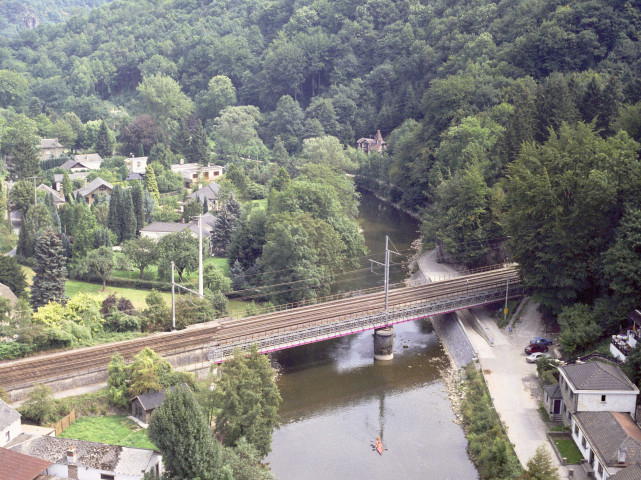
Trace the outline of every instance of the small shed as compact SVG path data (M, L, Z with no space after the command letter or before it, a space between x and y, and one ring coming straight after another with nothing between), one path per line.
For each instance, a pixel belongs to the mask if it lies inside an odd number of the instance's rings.
M546 408L551 420L558 421L562 420L561 408L562 402L562 397L558 382L557 384L549 385L544 386L544 401Z
M160 406L164 400L165 396L165 390L160 391L155 391L139 395L135 397L131 400L131 415L138 419L144 423L149 423L153 410Z

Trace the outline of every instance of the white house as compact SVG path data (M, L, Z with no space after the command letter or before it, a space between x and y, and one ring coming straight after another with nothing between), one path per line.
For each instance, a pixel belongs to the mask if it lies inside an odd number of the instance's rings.
M12 408L0 398L0 448L6 445L21 433L21 415L16 410Z
M46 474L56 477L80 480L141 480L146 472L152 472L162 475L162 456L157 451L111 445L99 443L56 437L23 435L10 447L13 451L44 460L52 464L46 468Z
M572 436L584 459L582 466L586 473L591 474L598 480L604 480L613 477L616 473L621 471L621 476L616 478L625 478L628 473L634 473L634 468L628 470L629 466L636 467L641 463L641 430L628 413L605 411L597 412L578 412L572 415L571 430ZM632 478L639 479L641 477L637 476Z
M223 167L216 165L202 165L198 163L184 163L184 159L181 159L179 164L171 165L171 170L181 174L183 178L184 186L187 188L191 188L194 183L202 182L207 183L223 175Z
M626 329L618 335L613 335L610 347L610 351L613 356L624 362L625 362L628 354L637 344L641 339L641 310L635 309L627 314L628 325Z
M92 154L83 154L75 155L74 160L69 160L60 166L63 170L69 170L75 172L86 170L99 170L103 161L99 154L94 153Z
M158 240L163 237L170 234L180 232L188 228L192 235L197 238L199 233L197 223L192 223L164 222L152 222L141 229L140 232L141 236L152 238ZM205 229L203 227L203 237L207 234Z
M559 386L562 398L562 412L563 421L568 426L571 422L571 415L580 412L610 411L628 413L634 418L636 406L636 400L639 390L617 366L602 362L593 361L581 364L573 364L558 367L559 375Z
M130 173L136 173L141 175L145 175L147 165L148 157L135 157L131 156L133 157L123 159Z

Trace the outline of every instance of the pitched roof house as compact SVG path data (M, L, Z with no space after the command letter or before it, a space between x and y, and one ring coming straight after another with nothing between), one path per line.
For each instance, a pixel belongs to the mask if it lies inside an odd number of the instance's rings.
M4 446L6 445L21 433L21 415L14 409L10 407L7 403L0 399L0 446Z
M99 177L98 177L84 187L73 192L74 197L82 196L89 205L91 205L99 195L110 195L114 187L113 185Z
M59 167L65 170L71 170L72 172L76 172L84 170L99 170L103 160L98 153L94 153L92 154L87 154L75 155L74 159L69 160Z
M583 468L599 480L604 480L619 471L631 465L637 465L641 463L641 430L628 413L606 411L604 412L579 412L573 415L571 427L572 436L587 464Z
M75 180L85 180L90 173L89 171L82 171L80 172L76 172L68 173L69 177L72 182ZM64 174L54 174L53 189L59 192L62 192L62 183L64 178Z
M570 423L572 413L587 411L606 411L627 412L634 417L636 408L636 400L639 390L617 366L597 361L592 361L582 364L574 364L557 367L560 375L559 382L563 403L562 408L563 421L566 425Z
M186 229L189 229L193 236L198 237L198 227L192 223L164 222L152 222L141 229L140 232L141 236L151 237L149 238L159 239L170 234L180 232ZM203 229L203 235L205 235L205 229Z
M153 472L160 475L162 471L161 454L152 450L134 448L56 437L23 435L10 446L12 450L51 463L47 470L47 474L63 478L69 478L81 480L105 479L120 480L141 480L146 472Z
M51 158L59 157L63 152L63 146L59 143L57 138L50 139L40 139L41 157L41 161L47 160Z
M0 480L33 480L38 478L41 474L46 473L46 470L52 463L48 461L26 455L4 448L0 448Z
M37 188L37 190L45 192L47 195L50 194L52 195L56 207L59 207L66 202L62 194L50 187L44 184L40 184Z
M209 164L205 166L198 163L184 163L184 159L181 159L179 164L171 165L171 170L181 174L186 188L192 188L192 185L201 181L207 183L220 176L223 174L223 167Z
M382 136L380 130L378 130L374 138L361 138L356 142L358 147L366 153L369 153L373 151L380 153L386 149L387 145Z
M187 198L193 201L198 198L202 203L206 197L208 204L208 209L213 210L220 210L220 205L218 201L220 188L219 184L215 182L212 182L197 190L191 193Z
M153 411L162 404L166 395L165 390L160 391L155 391L139 395L135 397L131 400L131 415L138 419L144 423L149 423L150 418Z

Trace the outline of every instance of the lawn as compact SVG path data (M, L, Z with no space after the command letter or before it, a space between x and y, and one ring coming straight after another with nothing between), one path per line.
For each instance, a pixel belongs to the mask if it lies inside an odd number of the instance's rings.
M107 286L106 291L102 292L102 285L74 280L67 280L65 288L67 296L71 298L77 293L80 292L91 294L100 301L104 300L108 296L113 293L120 297L125 297L129 299L136 309L141 309L146 308L145 298L150 292L150 290L145 290L121 287L115 287ZM171 294L167 292L160 292L168 306L171 302Z
M224 274L229 277L229 266L226 258L216 257L205 257L203 260L203 266L213 265L222 269ZM114 277L132 279L136 280L140 278L140 273L138 269L134 270L114 270L112 276ZM158 281L157 274L157 267L152 265L146 268L145 267L143 279L145 280ZM197 282L198 272L197 269L195 271L183 276L183 280Z
M113 415L111 416L83 417L78 419L69 427L62 432L58 437L68 438L131 447L157 450L154 444L149 440L146 430L141 428L134 422L122 415Z
M565 437L559 438L553 437L555 444L560 452L562 457L566 458L568 464L579 464L582 458L583 458L580 451L571 437Z

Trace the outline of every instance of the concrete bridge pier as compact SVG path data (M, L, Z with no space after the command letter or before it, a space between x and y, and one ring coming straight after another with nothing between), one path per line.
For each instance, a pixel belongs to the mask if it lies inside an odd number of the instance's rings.
M374 359L381 361L393 359L393 343L394 331L392 326L377 329L374 331Z

